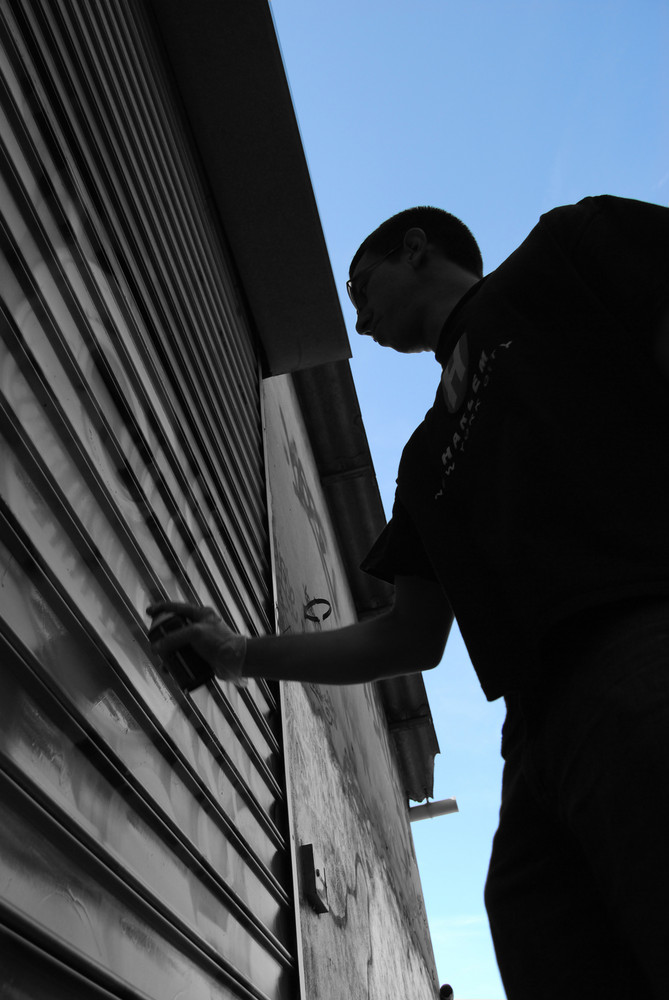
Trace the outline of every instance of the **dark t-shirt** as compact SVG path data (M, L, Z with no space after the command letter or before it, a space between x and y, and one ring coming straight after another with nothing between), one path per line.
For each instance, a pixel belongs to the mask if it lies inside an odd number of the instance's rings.
M548 212L520 247L502 265L469 291L446 322L436 354L444 370L434 403L404 449L392 518L363 564L365 570L392 582L396 575L417 575L440 581L447 594L486 696L492 699L533 682L542 666L542 650L584 612L641 598L669 594L669 208L604 195Z

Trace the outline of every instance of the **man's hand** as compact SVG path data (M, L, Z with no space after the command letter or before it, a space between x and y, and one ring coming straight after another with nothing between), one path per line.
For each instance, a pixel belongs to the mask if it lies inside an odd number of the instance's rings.
M187 656L190 649L212 667L212 675L219 679L239 683L243 678L243 669L246 653L246 639L228 628L212 608L177 602L159 602L149 607L146 612L154 618L160 615L174 615L184 622L183 626L170 631L152 643L153 651L166 661L171 653L182 652Z

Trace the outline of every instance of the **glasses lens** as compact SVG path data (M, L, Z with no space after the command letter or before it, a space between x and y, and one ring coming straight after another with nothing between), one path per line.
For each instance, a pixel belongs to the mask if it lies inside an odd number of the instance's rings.
M355 289L353 283L354 279L349 279L346 284L348 295L357 313L365 306L366 298L363 290L359 288ZM363 270L358 276L363 273L368 273L375 269L380 263L388 258L396 250L400 248L401 244L398 244L385 253L376 261Z

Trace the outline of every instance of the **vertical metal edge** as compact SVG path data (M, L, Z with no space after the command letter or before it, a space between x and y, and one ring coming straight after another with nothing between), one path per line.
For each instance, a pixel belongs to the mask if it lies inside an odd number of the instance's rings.
M289 844L294 907L293 905L298 991L295 1000L307 1000L300 911L299 852L295 830L291 777L285 737L288 730L284 692L286 682L279 681L279 700L283 758L283 772L288 833L287 843ZM271 580L274 614L275 634L279 636L278 619L278 597L276 573L275 546L267 445L264 379L259 369L260 391L259 393L267 506L268 532Z

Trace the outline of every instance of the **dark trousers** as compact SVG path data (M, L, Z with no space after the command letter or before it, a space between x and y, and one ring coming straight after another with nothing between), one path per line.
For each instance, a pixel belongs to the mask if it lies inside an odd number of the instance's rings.
M624 996L663 1000L669 995L669 603L642 608L586 632L574 633L569 668L559 682L509 698L503 745L505 764L499 828L495 836L486 890L486 902L498 963L509 1000L550 1000L568 996L573 1000Z

